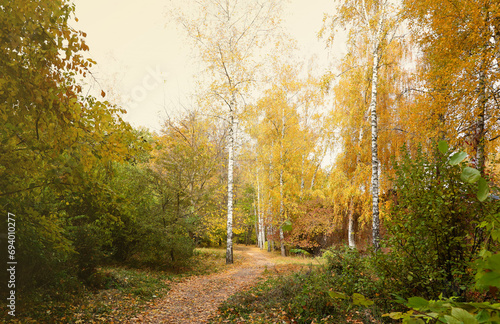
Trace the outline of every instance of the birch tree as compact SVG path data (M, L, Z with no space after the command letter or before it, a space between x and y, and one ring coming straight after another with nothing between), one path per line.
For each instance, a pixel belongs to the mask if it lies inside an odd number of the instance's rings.
M378 99L379 72L382 58L393 39L398 26L398 18L396 14L396 8L387 0L340 0L338 5L336 14L331 18L331 24L324 27L320 32L320 36L324 35L327 30L332 31L328 40L329 45L333 41L333 37L337 27L341 27L348 30L348 52L359 46L359 42L366 44L366 54L368 64L365 68L369 75L370 85L369 101L366 114L370 116L371 140L371 183L372 205L372 227L373 244L375 249L379 249L379 234L380 230L379 211L379 194L380 186L379 176L380 172L378 142ZM329 21L327 16L325 22Z
M500 8L498 1L484 0L477 1L467 0L461 0L453 2L411 1L403 1L406 15L409 20L413 38L421 51L420 59L418 63L419 76L422 81L417 97L418 102L423 104L416 108L416 123L426 138L445 138L452 144L468 147L469 153L474 156L477 168L484 171L488 151L493 153L498 145L495 141L500 135L498 124L499 116L498 112L500 91L499 83L500 71L498 64L500 57Z
M252 85L256 79L258 70L262 63L260 49L269 39L278 22L277 16L280 11L278 0L255 0L247 1L225 0L205 0L190 2L192 6L189 12L180 15L178 20L185 29L199 52L201 61L206 65L205 76L208 81L208 92L203 94L203 101L217 115L227 121L228 132L227 221L227 241L226 264L233 264L233 175L236 143L235 136L237 129L239 116L246 107L245 99L248 95Z
M293 65L276 63L275 68L276 76L271 87L265 91L263 96L248 114L253 116L248 119L249 131L253 137L257 139L258 161L262 164L262 168L268 170L265 187L271 202L270 208L272 217L271 224L275 229L280 241L281 254L286 256L284 225L290 222L290 212L297 207L304 195L306 182L310 183L308 193L312 190L321 159L318 155L325 154L322 150L316 148L322 130L321 123L322 115L319 111L323 98L316 79L310 76L302 79L298 77L300 69Z

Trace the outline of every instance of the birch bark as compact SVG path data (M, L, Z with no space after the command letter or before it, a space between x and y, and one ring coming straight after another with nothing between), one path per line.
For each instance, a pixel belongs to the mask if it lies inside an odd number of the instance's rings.
M371 182L372 188L372 220L373 224L372 229L373 245L376 251L379 249L380 233L379 206L379 174L378 151L378 145L377 141L378 137L377 108L377 88L379 64L378 41L376 39L373 55L373 65L372 84L370 108L371 114L371 129L372 133L371 140L372 162L372 178ZM377 32L377 36L379 36L379 32Z
M229 123L228 138L229 141L228 146L228 180L227 187L228 191L227 204L227 241L226 260L226 264L233 264L233 243L232 239L233 233L233 180L234 154L235 139L234 136L235 119L232 110L229 117L230 121Z
M369 107L371 118L371 153L372 173L371 180L372 202L372 235L373 245L376 251L380 248L380 231L379 208L379 172L378 149L378 142L377 101L377 92L380 55L380 41L384 24L384 17L380 3L376 8L375 14L377 17L377 25L375 33L374 35L368 21L370 21L365 1L362 2L365 19L372 44L372 58L371 95Z

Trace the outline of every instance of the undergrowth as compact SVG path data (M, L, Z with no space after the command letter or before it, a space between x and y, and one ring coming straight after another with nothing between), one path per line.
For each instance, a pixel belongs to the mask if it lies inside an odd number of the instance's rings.
M324 253L322 265L314 267L303 267L302 270L286 274L269 271L267 277L250 290L238 293L229 299L220 307L217 315L212 319L210 323L235 323L239 322L252 323L378 323L391 321L381 315L387 311L400 308L400 306L392 302L393 298L382 282L376 277L371 269L369 258L362 256L359 252L345 248L328 250ZM350 301L342 299L334 299L330 295L334 290L349 295L359 293L374 301L374 305L367 307L353 305Z
M168 291L171 282L189 276L207 274L220 271L224 267L225 259L225 250L215 249L197 249L192 258L185 262L183 266L175 269L160 270L156 269L141 269L119 265L113 265L99 268L92 281L92 286L84 285L75 278L70 276L62 277L58 285L24 293L23 299L18 301L16 317L11 323L88 323L103 322L107 323L127 321L153 304L155 300L164 296ZM2 313L6 315L6 309L2 309Z

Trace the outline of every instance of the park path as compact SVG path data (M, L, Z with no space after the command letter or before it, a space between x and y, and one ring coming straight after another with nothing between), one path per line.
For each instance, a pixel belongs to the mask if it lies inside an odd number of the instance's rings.
M203 276L191 277L183 281L172 284L168 294L147 311L131 319L130 323L170 323L175 324L206 323L209 318L216 312L220 304L232 295L241 290L250 287L262 273L266 267L274 265L266 254L257 248L248 246L234 246L234 253L235 258L242 258L243 262L240 264L232 265L226 270L222 272Z

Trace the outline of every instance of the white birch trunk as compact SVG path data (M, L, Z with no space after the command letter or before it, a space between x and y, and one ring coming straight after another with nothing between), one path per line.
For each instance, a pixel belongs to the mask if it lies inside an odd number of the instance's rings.
M286 250L284 240L284 233L282 228L280 225L280 231L279 229L280 235L280 242L281 254L282 256L286 256Z
M230 122L228 136L229 141L228 154L228 180L227 221L227 241L226 260L226 264L233 264L233 245L232 238L233 232L232 228L233 222L233 175L234 155L235 137L234 139L235 126L235 122L234 113L232 110L229 119L230 117Z
M264 249L264 247L266 240L266 230L265 232L266 225L265 218L265 214L264 210L261 210L260 215L260 221L259 225L261 240L261 249Z
M267 251L270 252L273 250L273 243L272 239L273 233L273 226L272 228L273 221L272 208L273 202L273 198L271 194L269 193L268 205L267 212L267 225L268 223L267 232L267 243L268 241ZM273 178L273 167L272 163L273 157L273 150L271 150L271 153L269 157L269 174L268 172L269 182L271 182L272 184ZM274 146L274 142L272 142L271 147L272 149Z
M373 225L372 227L373 243L375 250L379 250L379 242L380 238L379 235L380 231L379 210L379 175L378 152L378 147L377 143L378 135L377 112L377 88L379 64L379 40L381 27L379 28L375 39L374 39L373 62L372 84L370 105L371 119L371 126L372 136L371 140L372 162L372 178L371 182L372 188L372 217ZM381 19L379 23L381 25Z
M283 176L285 164L283 155L284 147L283 143L285 134L285 111L283 106L282 113L282 128L281 132L280 151L280 177L279 181L280 187L280 218L279 223L281 224L279 229L280 237L280 241L281 255L286 257L286 251L284 241L284 235L282 225L285 220L284 213L284 181Z
M257 169L257 218L258 226L257 239L259 248L262 249L264 248L264 237L263 220L261 207L260 200L261 202L260 188L259 169Z
M321 162L318 162L318 163L313 174L311 181L309 190L312 191L314 187L315 183L315 179L318 171L321 165Z
M255 220L254 225L256 236L257 247L261 246L260 245L259 238L259 226L258 217L257 204L255 201L255 197L254 199L254 214ZM251 235L251 232L250 233Z
M259 220L259 227L261 242L260 249L263 249L266 240L265 233L265 227L263 217L263 216L261 213Z
M282 224L284 221L284 203L283 198L284 200L283 193L283 188L284 184L283 177L283 168L280 172L280 223ZM280 232L280 240L281 254L282 256L286 256L286 251L284 241L284 235L282 227L282 225L280 225L279 234Z
M349 248L354 249L356 249L355 237L354 220L354 213L353 198L351 198L350 201L349 206L348 225L348 240Z

